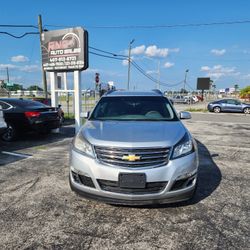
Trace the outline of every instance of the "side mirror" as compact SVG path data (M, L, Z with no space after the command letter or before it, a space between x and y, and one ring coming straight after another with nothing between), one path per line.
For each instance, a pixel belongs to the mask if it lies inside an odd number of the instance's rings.
M191 119L192 118L190 113L185 111L181 111L180 113L179 111L179 118L182 119Z
M82 118L88 119L89 118L90 112L89 111L87 112L82 112L80 116Z

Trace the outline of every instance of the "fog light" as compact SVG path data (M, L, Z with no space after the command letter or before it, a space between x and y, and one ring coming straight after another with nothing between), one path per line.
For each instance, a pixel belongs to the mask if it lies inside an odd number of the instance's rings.
M76 173L72 171L71 170L72 176L75 182L80 183L79 175Z

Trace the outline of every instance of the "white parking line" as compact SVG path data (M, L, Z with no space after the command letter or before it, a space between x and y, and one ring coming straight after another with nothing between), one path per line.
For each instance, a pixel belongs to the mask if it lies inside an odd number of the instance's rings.
M10 155L24 158L28 158L32 156L33 155L25 154L15 153L13 152L1 151L2 154Z

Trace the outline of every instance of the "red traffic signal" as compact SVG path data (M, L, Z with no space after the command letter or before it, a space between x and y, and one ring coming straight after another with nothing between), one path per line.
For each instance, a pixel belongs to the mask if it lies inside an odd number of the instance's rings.
M99 83L99 73L96 73L95 76L95 82L98 83Z

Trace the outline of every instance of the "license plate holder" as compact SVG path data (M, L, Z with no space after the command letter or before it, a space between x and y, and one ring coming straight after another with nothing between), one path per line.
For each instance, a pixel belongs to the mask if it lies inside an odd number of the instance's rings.
M132 188L137 189L135 188L140 188L142 189L146 187L146 174L144 173L120 173L119 176L119 187L122 188Z

